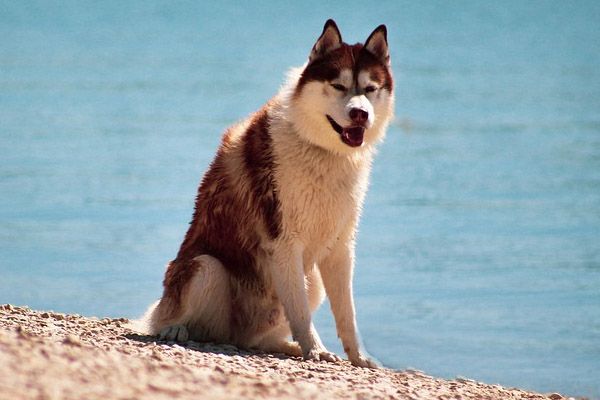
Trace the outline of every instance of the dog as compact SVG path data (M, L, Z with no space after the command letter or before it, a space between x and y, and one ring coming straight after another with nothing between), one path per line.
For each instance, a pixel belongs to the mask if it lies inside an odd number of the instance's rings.
M242 348L254 348L265 352L282 353L314 360L341 361L340 357L325 348L311 320L311 315L328 295L337 330L349 361L356 366L376 368L376 363L363 354L358 343L352 287L357 224L368 185L370 169L377 144L382 141L394 107L393 80L385 25L378 26L363 44L345 44L336 23L328 19L305 65L290 72L286 84L262 109L226 131L216 155L199 186L192 220L176 257L166 268L163 297L149 308L145 318L148 333L169 341L185 342L189 340L232 344Z

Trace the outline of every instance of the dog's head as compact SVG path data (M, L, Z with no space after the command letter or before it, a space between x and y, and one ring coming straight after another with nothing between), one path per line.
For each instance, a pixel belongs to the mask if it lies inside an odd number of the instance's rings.
M393 84L385 25L381 25L374 30L364 44L349 45L343 42L338 28L333 20L328 20L321 35L313 46L308 62L302 71L292 94L291 108L293 113L293 122L301 137L318 146L339 154L352 154L361 149L370 148L384 137L386 127L393 114Z

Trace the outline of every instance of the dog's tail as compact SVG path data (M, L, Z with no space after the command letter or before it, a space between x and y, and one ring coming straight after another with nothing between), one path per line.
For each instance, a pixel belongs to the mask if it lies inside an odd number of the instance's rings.
M126 325L126 327L138 333L146 335L155 335L153 321L155 312L160 300L159 300L150 305L145 313L142 317L138 319L132 320Z

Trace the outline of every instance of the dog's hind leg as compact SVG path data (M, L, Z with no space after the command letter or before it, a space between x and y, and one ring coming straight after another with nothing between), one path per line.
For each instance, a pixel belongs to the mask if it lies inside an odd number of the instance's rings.
M150 317L150 324L152 333L159 334L162 340L170 340L182 342L189 340L227 342L230 337L230 280L229 275L219 260L209 255L203 255L193 259L195 270L193 275L182 292L179 307L174 317L169 316L165 299L161 300Z

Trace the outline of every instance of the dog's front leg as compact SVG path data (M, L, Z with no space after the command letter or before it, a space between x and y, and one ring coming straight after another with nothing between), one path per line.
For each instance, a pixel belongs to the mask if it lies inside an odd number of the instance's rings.
M299 343L305 359L324 360L335 362L342 360L336 355L326 350L312 323L310 309L306 291L302 252L302 245L296 244L289 246L282 246L273 252L273 257L270 267L271 276L278 296L283 305L289 323L293 338Z
M341 340L345 351L351 363L357 366L373 368L377 368L376 363L364 356L360 351L355 317L355 309L353 300L352 281L354 258L354 243L350 239L346 242L342 241L338 241L327 258L320 263L319 267L327 295L330 301L331 308L334 315L338 336Z

